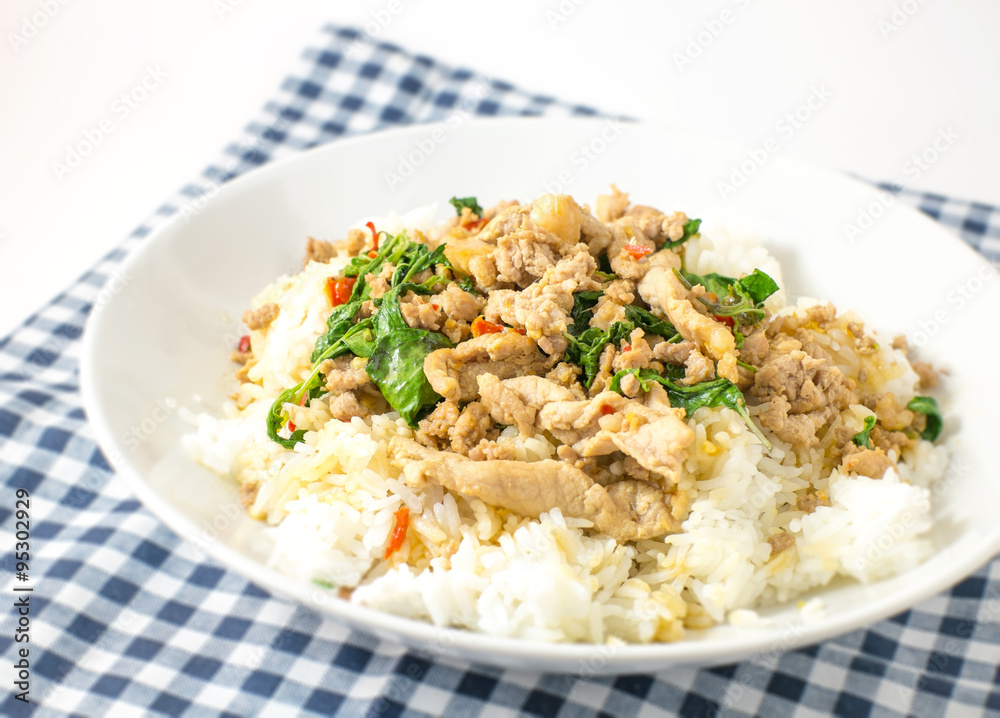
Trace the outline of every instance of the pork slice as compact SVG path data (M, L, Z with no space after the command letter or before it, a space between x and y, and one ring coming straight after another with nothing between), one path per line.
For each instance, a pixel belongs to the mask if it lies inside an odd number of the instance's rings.
M453 348L443 348L430 353L424 360L424 373L433 389L444 398L456 401L467 401L479 396L478 375L488 373L504 379L525 374L546 373L550 362L539 350L535 340L516 332L506 331L501 333L485 334L461 343Z
M444 453L431 460L404 462L401 467L406 484L417 489L431 482L527 517L535 518L557 507L566 516L592 521L596 530L611 536L620 542L641 540L680 530L680 520L674 516L673 497L650 485L632 480L620 481L606 489L592 480L586 473L562 461L554 460L527 462L504 460L471 461L454 459Z

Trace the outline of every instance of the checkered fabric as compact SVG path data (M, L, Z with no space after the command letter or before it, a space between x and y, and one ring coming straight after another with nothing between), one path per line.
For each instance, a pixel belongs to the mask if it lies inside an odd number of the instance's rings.
M589 677L508 671L484 665L461 665L358 633L297 605L273 597L179 540L131 496L99 452L80 404L77 365L83 323L103 284L116 272L124 255L168 216L194 208L215 185L258 165L337 138L402 124L443 119L455 111L479 115L590 115L595 111L520 92L509 85L371 40L352 29L328 27L274 100L218 162L161 209L124 244L0 344L0 478L6 488L2 504L4 603L0 644L4 676L16 659L14 587L31 584L31 705L20 704L6 680L0 702L2 715L173 715L334 714L391 718L402 715L718 716L920 715L965 716L1000 710L1000 563L994 562L953 589L893 618L820 645L705 671L679 668L657 675ZM996 208L888 187L992 257L1000 258L1000 212ZM31 583L13 581L14 491L23 487L31 492Z

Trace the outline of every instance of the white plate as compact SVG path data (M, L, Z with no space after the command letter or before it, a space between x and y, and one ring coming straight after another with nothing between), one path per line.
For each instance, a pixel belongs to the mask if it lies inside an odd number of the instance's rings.
M82 360L82 388L88 414L103 449L140 499L176 532L224 564L272 592L299 601L331 617L436 654L524 669L589 673L650 672L676 664L714 664L813 643L888 617L954 584L987 561L1000 547L1000 473L994 460L1000 387L990 371L1000 351L994 312L1000 305L1000 286L990 265L930 219L897 203L885 208L873 188L832 172L778 156L753 159L740 145L651 127L594 120L504 119L410 128L335 143L268 166L229 183L193 218L178 217L146 240L126 261L128 282L88 323ZM760 628L717 627L672 644L616 647L542 644L440 628L356 606L265 567L270 540L263 525L244 516L233 487L194 463L178 447L187 427L162 401L169 396L189 405L194 394L217 406L221 400L229 353L240 333L238 319L251 297L280 273L299 268L306 235L338 237L357 219L474 194L486 205L503 198L529 199L546 191L562 191L590 203L611 181L630 193L635 201L704 218L706 232L719 223L755 228L781 262L790 293L832 299L838 307L853 308L876 329L909 334L923 358L947 369L948 425L954 456L948 476L935 490L935 556L918 568L872 585L842 585L820 592L827 608L820 616L805 621L794 604L763 612L771 623ZM851 242L843 225L858 223L861 212L874 220ZM730 182L735 169L749 177L734 193L721 191L719 182Z

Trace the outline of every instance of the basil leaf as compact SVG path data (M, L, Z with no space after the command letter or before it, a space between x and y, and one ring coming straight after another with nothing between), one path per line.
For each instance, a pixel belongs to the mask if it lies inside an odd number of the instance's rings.
M606 330L602 330L596 327L589 328L577 337L570 334L566 335L570 343L565 354L566 360L583 367L585 378L585 386L590 387L599 370L600 357L604 349L609 343L617 347L621 340L628 338L634 327L631 322L615 322Z
M704 275L698 275L691 273L683 272L681 276L692 286L700 284L708 291L714 293L718 297L726 296L729 292L729 287L737 281L733 278L716 273L712 273Z
M654 315L650 311L634 305L625 306L626 316L629 321L633 323L635 327L643 329L645 334L655 334L670 340L678 332L671 323Z
M938 438L943 428L943 418L940 412L937 402L934 398L925 396L915 396L908 403L906 408L911 411L920 413L926 415L926 422L924 430L920 434L922 439L933 442Z
M870 415L864 418L864 427L862 431L855 435L852 439L853 443L858 446L869 449L873 449L870 439L870 433L876 424L876 418L874 415Z
M480 205L479 205L475 196L471 196L463 198L452 197L449 201L456 210L457 215L461 216L463 208L468 208L481 218L483 215L483 210Z
M688 417L700 407L715 407L724 406L733 410L741 417L748 428L762 443L768 449L772 448L771 444L752 420L747 411L744 398L738 387L727 379L721 378L688 386L676 383L674 379L662 376L652 369L626 369L616 373L608 386L612 390L621 393L621 380L625 375L631 374L637 377L643 390L648 391L654 382L662 385L665 389L672 407L683 408Z
M578 292L573 294L574 300L574 305L571 314L573 321L568 331L574 336L578 336L588 329L593 315L593 310L600 298L604 294L603 291L597 290L595 291Z
M378 338L372 349L366 370L373 383L377 386L385 399L411 426L415 426L425 409L437 404L441 398L432 388L423 371L424 360L429 353L441 348L449 348L454 345L442 334L425 330L410 328L403 319L399 304L399 295L410 290L420 293L427 293L420 285L405 283L396 287L383 297L381 307L375 318L375 330Z
M757 304L762 303L779 289L777 284L769 275L755 268L752 274L743 277L737 281L746 291L752 300Z

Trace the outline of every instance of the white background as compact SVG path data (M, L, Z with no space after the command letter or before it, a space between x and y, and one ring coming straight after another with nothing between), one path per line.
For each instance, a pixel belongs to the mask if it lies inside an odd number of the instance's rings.
M912 0L847 0L826 4L770 0L728 0L700 3L592 0L510 0L504 3L449 0L382 0L337 4L308 0L181 0L150 2L107 0L5 0L0 6L0 293L0 336L73 280L218 155L270 96L325 21L366 27L373 36L532 90L637 118L663 120L676 127L740 140L753 147L777 137L780 151L872 178L968 199L1000 204L1000 42L1000 3L983 0L949 3ZM109 130L94 151L69 172L56 172L55 163L66 162L68 149L99 130L103 119ZM818 91L831 98L819 102L789 138L778 125ZM146 97L132 109L116 103L148 76ZM951 135L944 153L930 150L940 131ZM911 159L926 151L937 158L922 170Z

